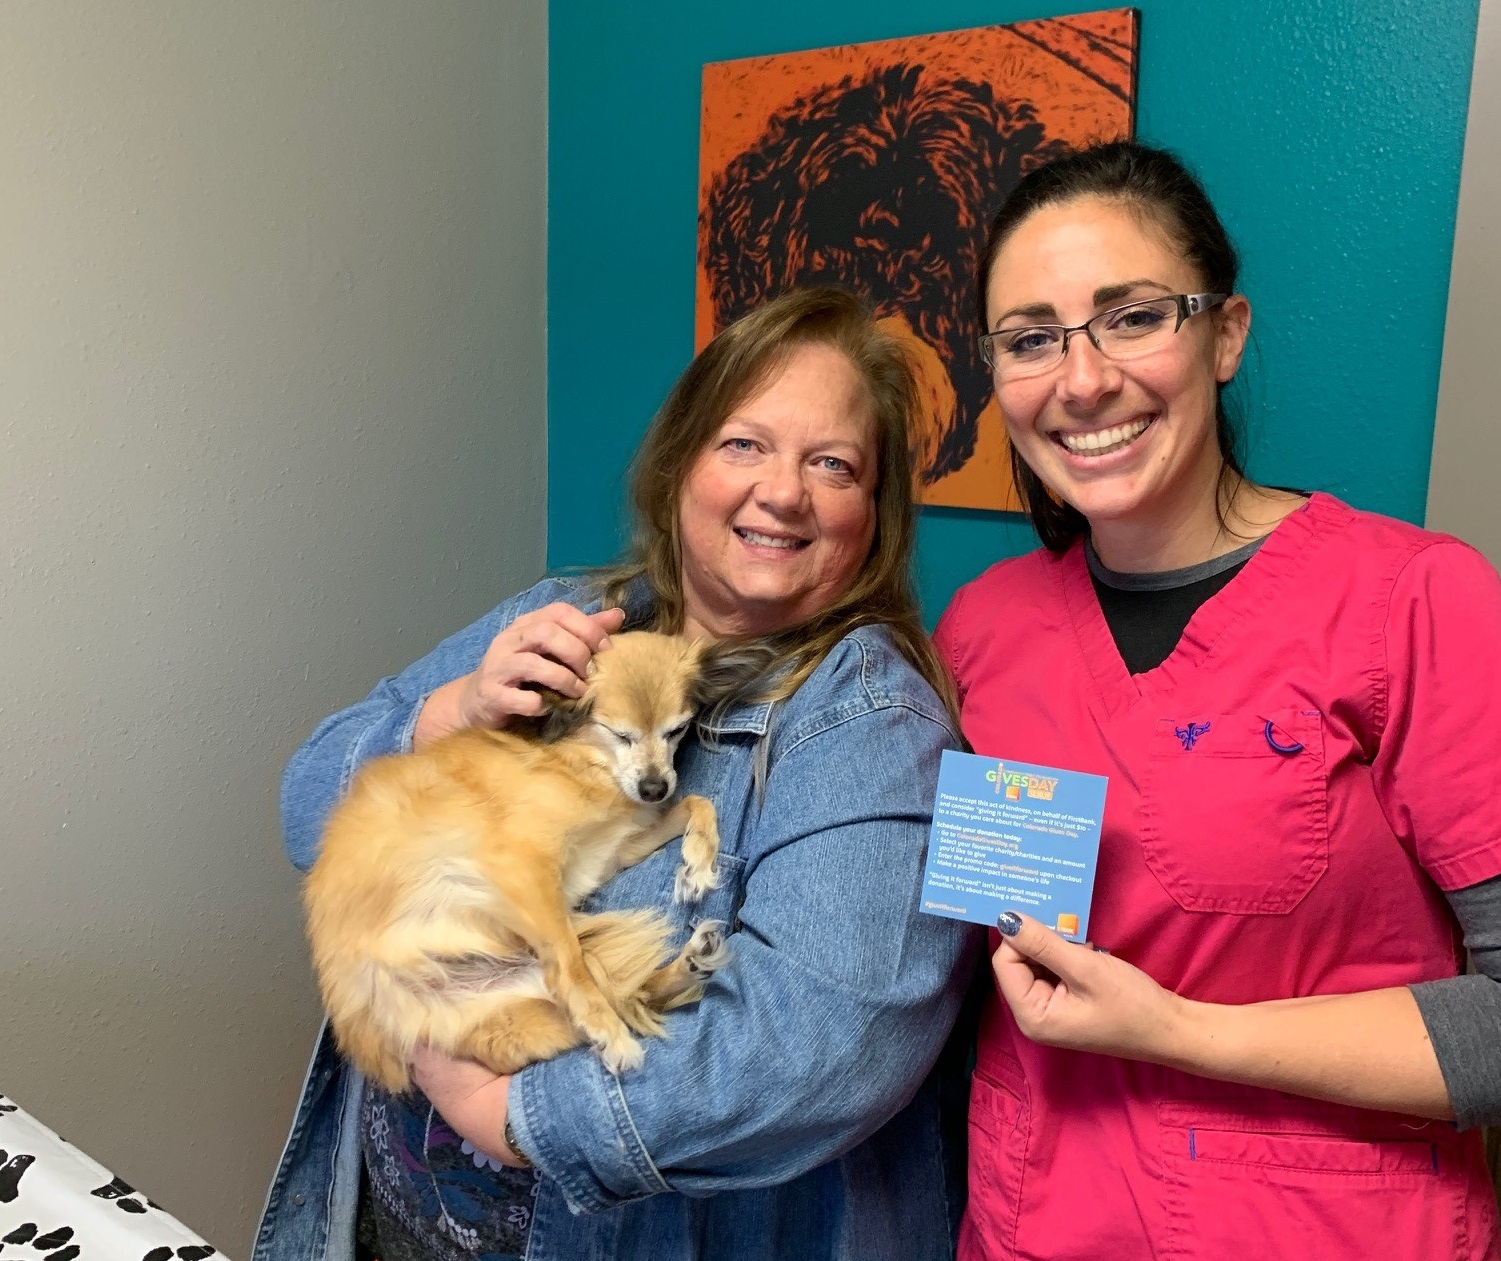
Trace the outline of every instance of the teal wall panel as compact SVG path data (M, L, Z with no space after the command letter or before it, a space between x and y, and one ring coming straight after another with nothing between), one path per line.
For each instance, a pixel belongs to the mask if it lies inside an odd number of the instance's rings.
M1478 0L1142 0L1137 137L1178 151L1202 177L1244 256L1243 288L1253 302L1255 345L1238 390L1252 475L1273 483L1329 490L1355 504L1420 523L1424 511L1452 239ZM704 62L1084 11L1109 5L930 0L921 6L889 0L761 0L757 5L710 5L667 0L624 6L609 0L552 0L549 81L549 564L554 568L605 562L621 548L626 464L651 414L692 353L700 72ZM1000 515L927 508L919 543L919 583L930 622L958 584L996 559L1034 545L1024 521Z

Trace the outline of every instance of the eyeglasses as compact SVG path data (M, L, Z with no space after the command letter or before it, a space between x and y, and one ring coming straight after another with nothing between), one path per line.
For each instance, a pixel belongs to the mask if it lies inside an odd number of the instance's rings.
M1049 324L1003 329L983 335L980 339L982 357L998 381L1030 377L1047 372L1064 359L1072 334L1083 332L1100 353L1112 359L1122 360L1144 355L1161 348L1188 318L1226 302L1229 294L1190 294L1169 296L1136 302L1103 312L1082 324L1070 327Z

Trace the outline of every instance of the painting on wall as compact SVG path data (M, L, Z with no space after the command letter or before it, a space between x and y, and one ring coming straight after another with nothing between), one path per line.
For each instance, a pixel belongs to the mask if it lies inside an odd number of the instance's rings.
M704 66L700 149L696 347L747 310L793 286L830 283L861 293L885 325L908 341L920 370L925 413L912 437L918 496L927 504L1016 511L1004 431L978 347L979 323L974 310L974 275L990 217L1023 174L1045 160L1086 144L1133 135L1138 35L1136 10L1115 10L716 63Z

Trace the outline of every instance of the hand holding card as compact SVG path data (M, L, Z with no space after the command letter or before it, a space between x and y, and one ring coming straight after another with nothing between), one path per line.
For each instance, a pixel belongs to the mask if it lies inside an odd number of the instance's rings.
M1109 954L1064 941L1037 922L1007 911L997 921L1003 938L991 961L998 987L1024 1035L1037 1043L1193 1069L1182 1057L1194 1044L1191 1032L1193 1011L1203 1009L1173 994L1136 967Z

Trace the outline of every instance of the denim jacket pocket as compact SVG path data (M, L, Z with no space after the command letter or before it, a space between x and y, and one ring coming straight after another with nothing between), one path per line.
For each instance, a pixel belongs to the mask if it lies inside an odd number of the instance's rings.
M680 945L702 921L711 920L723 922L726 934L734 930L736 916L744 897L744 858L721 852L717 860L718 882L699 902L678 904L672 897L676 870L681 861L682 838L676 838L638 864L622 871L584 903L583 909L590 912L644 908L656 912L672 926L675 943Z
M1254 914L1286 914L1302 901L1328 868L1327 785L1321 716L1315 710L1282 709L1260 713L1235 713L1159 719L1152 735L1142 792L1140 837L1146 863L1169 895L1185 910Z

